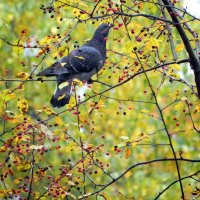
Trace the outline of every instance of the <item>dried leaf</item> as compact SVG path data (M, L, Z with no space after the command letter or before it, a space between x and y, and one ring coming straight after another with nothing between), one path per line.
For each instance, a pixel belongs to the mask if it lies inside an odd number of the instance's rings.
M29 76L29 74L25 72L21 72L17 74L14 76L17 78L19 78L23 80L27 80Z
M125 158L128 159L130 157L131 153L131 149L129 148L128 147L125 151Z

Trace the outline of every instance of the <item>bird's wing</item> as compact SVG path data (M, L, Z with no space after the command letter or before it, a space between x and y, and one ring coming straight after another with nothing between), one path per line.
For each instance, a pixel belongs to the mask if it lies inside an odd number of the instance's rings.
M58 76L64 74L68 74L70 73L70 69L67 67L66 66L66 62L62 62L62 59L61 60L55 63L51 66L49 68L45 69L37 74L37 76ZM62 58L64 59L64 58L67 59L67 57Z
M96 49L92 47L87 46L83 46L71 52L69 56L69 65L72 71L76 72L77 73L84 73L93 71L95 69L99 70L99 66L103 64L103 61L101 53Z
M98 69L101 64L102 66L103 60L102 62L102 57L99 51L92 47L84 46L81 47L73 51L67 56L64 57L50 67L38 73L37 76L59 76L65 74L69 74L73 75L75 73L84 73L89 72L95 69Z

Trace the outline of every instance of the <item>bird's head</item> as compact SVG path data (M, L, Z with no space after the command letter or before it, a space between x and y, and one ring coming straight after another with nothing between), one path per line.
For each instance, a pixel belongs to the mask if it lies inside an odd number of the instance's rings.
M106 40L107 37L109 33L110 28L114 27L113 26L113 24L108 25L110 24L101 24L96 30L94 34L94 37L93 38L100 40Z

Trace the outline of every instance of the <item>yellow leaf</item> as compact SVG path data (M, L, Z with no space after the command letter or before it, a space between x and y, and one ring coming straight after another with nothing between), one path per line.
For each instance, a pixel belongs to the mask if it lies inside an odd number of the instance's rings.
M128 147L125 151L125 158L128 159L130 157L131 153L131 149L129 148Z
M124 46L124 47L123 51L127 53L127 52L130 53L131 53L134 47L134 46L133 42L127 42Z
M104 106L104 102L101 100L100 100L97 105L98 105L99 108L103 108Z
M25 161L21 163L17 166L17 168L20 172L21 171L25 170L30 169L31 166L30 163L29 163L26 161Z
M20 163L20 158L19 157L15 157L14 160L15 163L18 164Z
M74 186L76 184L72 181L68 181L67 183L71 186Z
M78 130L78 134L80 138L85 139L86 139L86 136L83 132L79 131Z
M171 68L176 70L179 71L180 69L180 65L178 64L175 64L171 65Z
M17 179L12 182L16 185L20 183L21 182Z
M1 146L3 147L0 147L0 152L5 152L6 151L6 147L5 146Z
M159 47L159 41L157 39L153 38L152 38L148 40L146 44L145 50L149 50L147 51L151 50L156 47L156 48Z
M12 48L15 53L18 54L18 55L23 53L24 49L23 47L13 46Z
M27 80L29 76L29 74L25 72L21 72L15 75L16 78L21 78L23 80Z
M64 140L66 138L66 134L65 133L61 133L59 136L61 140Z
M149 111L147 110L141 110L142 113L149 113Z
M65 108L70 109L76 105L76 99L72 96L70 99L69 105L68 103L66 106L67 107Z
M73 9L73 13L77 18L80 14L80 10L76 8Z
M59 125L62 125L63 123L61 118L57 116L55 118L55 123Z
M177 104L175 107L175 110L179 110L183 108L183 102L181 101L178 103Z
M142 10L144 9L144 7L143 3L139 3L138 6L139 9Z
M19 100L18 98L17 106L20 112L24 114L25 113L28 111L28 102L25 100L27 99L21 98Z
M49 115L53 115L56 114L52 109L46 106L44 106L43 109L44 112Z
M187 99L186 95L185 97L184 95L182 98L181 96L181 101L186 101Z
M0 101L3 101L3 103L7 102L15 98L16 96L11 90L5 89L7 90L2 90L4 91L0 92Z
M0 190L0 197L2 197L2 198L7 196L7 194L8 190Z
M89 17L89 15L87 14L81 14L79 18L79 19L84 20L88 19Z
M200 104L198 104L195 108L194 112L197 113L195 112L200 112Z
M176 79L180 79L180 75L175 73L171 73L170 76Z
M46 36L41 40L40 39L40 43L41 47L43 45L49 44L52 40L52 37Z
M117 145L119 147L123 147L127 146L127 142L122 142Z
M179 52L183 50L184 48L184 44L178 44L175 49L178 53Z
M82 86L83 84L83 82L78 80L79 79L74 79L73 82L76 86L77 85Z
M61 137L62 135L62 139L64 139L66 135L66 134L62 132L66 130L61 129L57 129L52 133L55 135L59 135Z

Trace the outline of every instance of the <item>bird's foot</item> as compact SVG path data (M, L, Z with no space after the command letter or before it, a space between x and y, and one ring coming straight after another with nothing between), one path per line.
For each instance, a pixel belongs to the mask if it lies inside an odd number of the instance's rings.
M90 79L86 82L89 84L93 84L94 81L91 79Z

